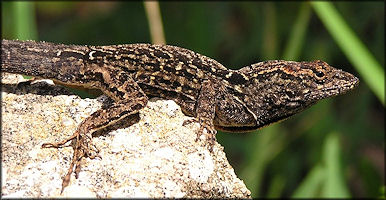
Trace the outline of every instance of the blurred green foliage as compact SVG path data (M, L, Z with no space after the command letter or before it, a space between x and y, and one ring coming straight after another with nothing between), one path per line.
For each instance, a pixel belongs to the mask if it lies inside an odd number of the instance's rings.
M324 24L339 46L353 65L357 69L361 76L368 85L381 101L385 106L385 90L384 71L376 60L373 56L351 30L330 2L311 2L314 8L319 17L324 23Z
M160 7L167 43L190 49L215 59L230 68L235 69L267 59L310 60L321 59L336 67L357 75L361 80L360 86L350 93L334 98L325 100L286 121L269 126L253 133L239 134L219 133L216 138L224 146L229 160L239 176L244 181L254 197L384 197L385 184L384 163L384 63L384 2L340 2L334 3L316 2L161 2ZM147 43L151 41L147 20L142 2L71 2L2 2L2 38L11 39L31 39L70 44L102 45L128 43Z

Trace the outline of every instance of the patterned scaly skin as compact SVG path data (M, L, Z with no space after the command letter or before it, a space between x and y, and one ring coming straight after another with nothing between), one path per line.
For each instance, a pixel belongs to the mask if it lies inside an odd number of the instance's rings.
M351 74L334 68L322 61L300 62L277 60L261 62L244 67L239 70L229 70L215 60L183 48L167 45L135 44L103 46L87 46L55 44L46 42L2 40L2 52L1 57L2 71L50 79L65 85L72 85L99 89L114 101L94 113L83 121L72 136L58 143L45 143L42 147L61 147L71 140L75 140L73 159L68 172L63 180L62 191L68 184L75 165L76 178L80 170L80 162L83 157L95 157L95 149L91 143L92 133L106 127L110 126L123 119L130 120L147 104L148 98L154 96L173 100L180 105L184 113L189 116L193 116L201 125L196 138L203 134L207 137L210 151L215 139L216 129L232 132L241 132L250 131L287 118L305 109L319 100L345 93L358 85L359 80Z

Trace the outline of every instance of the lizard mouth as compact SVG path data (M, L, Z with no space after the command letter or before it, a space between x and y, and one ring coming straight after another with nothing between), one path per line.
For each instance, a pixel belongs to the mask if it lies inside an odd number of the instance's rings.
M221 126L215 125L215 129L222 131L231 133L236 132L251 132L260 128L261 127L255 126L228 126L230 127L225 126Z
M334 80L330 82L332 84L329 84L319 89L314 91L307 94L306 93L306 98L309 99L316 101L320 100L325 98L332 97L343 94L353 89L359 85L359 79L353 75L346 72L342 75L342 71L338 71L340 72L337 76L343 76L343 78L338 80Z
M359 79L357 77L353 77L353 79L352 80L348 82L344 81L344 83L339 83L330 88L326 88L321 91L324 92L325 92L331 95L331 96L335 96L341 94L343 94L355 88L359 83Z

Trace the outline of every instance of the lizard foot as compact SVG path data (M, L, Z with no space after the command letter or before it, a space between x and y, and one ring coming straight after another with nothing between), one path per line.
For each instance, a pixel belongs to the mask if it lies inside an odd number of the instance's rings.
M79 173L81 169L81 162L82 158L84 158L88 157L92 159L96 158L94 157L99 157L97 148L93 145L89 145L92 143L86 139L81 138L77 138L75 142L75 144L73 156L71 163L66 175L63 178L61 193L62 193L65 187L67 187L70 181L71 175L73 171L73 170L75 166L75 178L77 179L79 175Z
M198 123L200 124L200 128L197 133L197 136L195 140L196 142L200 139L201 135L205 135L209 145L209 151L212 152L214 144L216 140L216 138L215 136L217 132L214 127L211 124L204 120L199 120L195 118L191 118L193 119L185 120L182 125L184 126L191 123Z
M212 124L204 120L200 120L200 128L198 132L197 131L196 143L201 136L201 135L205 135L209 146L208 147L210 152L214 151L213 150L213 147L215 143L216 139L215 135L216 137L217 132Z
M71 176L75 166L75 177L78 178L79 173L81 169L81 162L82 158L88 157L92 159L96 158L94 157L99 157L98 154L98 149L91 143L91 139L88 135L82 136L81 137L79 133L75 133L74 135L60 142L56 143L44 143L41 148L60 148L65 147L65 144L70 141L73 141L73 145L74 151L72 160L69 168L66 174L62 179L63 179L61 192L62 193L65 187L67 187L70 181Z

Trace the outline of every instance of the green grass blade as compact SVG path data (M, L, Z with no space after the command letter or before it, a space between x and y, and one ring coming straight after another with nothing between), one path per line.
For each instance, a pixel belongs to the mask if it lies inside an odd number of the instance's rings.
M342 170L340 155L340 147L338 135L337 133L330 133L327 137L325 141L324 150L324 160L326 168L326 181L323 188L322 193L322 197L329 198L349 198L350 196L347 186L343 177Z
M166 44L166 42L163 29L162 19L160 11L160 7L158 1L144 1L143 3L145 8L146 14L148 20L151 38L153 44Z
M319 192L323 182L324 182L325 178L325 168L324 168L320 165L316 165L308 174L297 189L296 190L292 196L292 198L312 198L319 197Z
M26 2L22 1L24 2L12 2L12 4L11 9L12 7L11 13L13 20L14 27L13 28L13 38L21 40L36 40L38 39L37 28L35 18L34 2ZM24 78L28 79L32 78L29 76L25 76L23 75Z
M381 199L385 199L385 190L386 186L384 184L379 190L379 194L378 198Z
M277 19L276 7L275 7L273 2L265 2L265 3L261 5L265 8L263 14L264 18L263 39L262 48L263 46L263 58L266 60L271 60L277 58L278 46L278 33L277 24L276 17Z
M384 71L380 64L376 61L374 57L370 52L350 28L335 8L330 2L312 1L310 2L316 13L319 17L336 42L348 58L352 64L360 74L363 79L368 85L382 103L385 106L385 88Z
M250 190L254 198L262 197L260 193L261 188L264 183L263 180L264 173L268 165L277 155L281 150L285 141L285 137L280 137L281 134L283 134L283 131L279 125L273 125L262 130L260 130L258 134L252 135L250 136L253 146L259 148L254 148L250 149L251 153L251 157L248 163L240 174L241 179L245 180L245 183ZM263 151L260 149L264 149Z
M269 198L280 198L282 193L285 188L286 180L287 182L286 177L283 176L279 174L273 178L269 187L268 186L268 191L266 197Z
M14 23L14 34L15 38L22 40L37 40L37 31L35 17L34 3L32 2L25 1L21 2L13 2L12 10Z
M297 60L299 56L301 48L304 42L304 39L311 15L311 10L309 5L308 2L303 2L300 8L298 16L290 34L289 40L285 48L283 55L283 59L286 60Z

